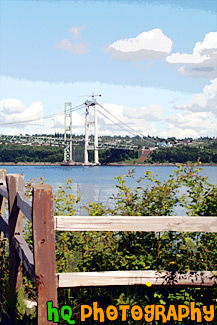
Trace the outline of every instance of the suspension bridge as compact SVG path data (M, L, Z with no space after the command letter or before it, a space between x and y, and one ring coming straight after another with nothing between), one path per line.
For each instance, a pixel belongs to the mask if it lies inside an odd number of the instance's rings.
M137 137L149 144L150 147L155 147L156 142L146 137L141 133L138 132L129 125L122 121L99 103L94 97L102 95L91 94L92 100L86 100L83 104L73 107L71 101L64 104L64 112L60 112L40 118L34 118L26 120L10 122L2 124L0 126L4 126L22 123L29 123L54 118L61 115L64 115L64 133L57 136L55 135L10 135L0 135L0 141L8 142L16 144L20 143L28 145L34 145L34 144L54 146L60 146L64 148L64 152L63 165L73 165L76 163L74 157L74 146L84 146L84 165L99 165L99 150L104 149L138 150L138 145L136 145L131 142L119 143L116 141L107 141L109 142L102 141L102 137L98 137L98 114L102 115L103 117L111 122L115 125L129 134ZM73 112L74 112L83 108L85 109L85 136L73 136ZM89 151L94 151L94 163L89 163ZM90 126L93 125L93 134L90 135ZM93 121L90 121L90 110L93 117Z

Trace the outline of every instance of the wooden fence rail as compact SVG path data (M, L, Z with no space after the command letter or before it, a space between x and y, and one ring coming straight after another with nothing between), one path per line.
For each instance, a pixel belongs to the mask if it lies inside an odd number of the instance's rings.
M55 230L62 231L126 231L157 232L166 231L189 232L217 232L217 217L193 217L171 216L138 217L134 216L73 216L73 218L70 216L55 216Z
M149 270L141 271L121 271L87 272L56 273L55 240L55 230L62 231L136 231L153 232L168 231L191 232L217 232L217 217L174 217L166 216L144 217L122 216L105 216L101 217L85 216L54 216L53 191L51 185L34 185L32 195L32 201L27 200L24 194L24 175L18 174L6 174L6 170L0 170L0 240L3 234L9 238L9 279L11 294L17 291L22 285L22 265L27 270L29 274L36 283L37 293L37 320L39 325L52 324L47 318L47 301L53 301L53 306L57 306L57 288L91 286L141 285L149 282L154 286L194 286L204 287L217 286L217 276L215 271L190 271L185 273L162 270L162 271ZM33 245L33 252L23 237L23 214L32 223ZM5 200L8 200L8 218L5 217Z

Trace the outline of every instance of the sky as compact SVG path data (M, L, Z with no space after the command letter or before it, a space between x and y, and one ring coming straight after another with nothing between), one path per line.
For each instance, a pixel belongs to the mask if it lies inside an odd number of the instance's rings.
M43 1L0 0L0 134L52 133L64 131L64 123L63 114L45 118L64 111L64 103L71 102L73 108L85 102L93 92L103 96L95 98L107 111L98 106L98 115L99 135L133 135L117 125L121 121L137 134L164 137L174 137L178 138L207 136L217 137L217 0L152 0L129 1L125 0L107 1L53 0ZM84 106L73 113L73 134L84 134Z

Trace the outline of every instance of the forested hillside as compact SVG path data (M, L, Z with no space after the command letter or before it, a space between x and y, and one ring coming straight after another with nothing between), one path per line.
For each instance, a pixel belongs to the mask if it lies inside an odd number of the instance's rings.
M199 158L202 163L217 163L217 142L209 143L202 146L184 145L173 146L155 149L148 155L148 159L144 163L177 163L196 162ZM0 144L0 162L12 162L16 163L21 162L49 162L54 163L63 161L64 153L64 147L46 146L35 146L16 144ZM106 149L102 150L99 150L99 160L101 164L115 163L119 163L123 162L128 163L137 163L138 159L141 155L141 149L135 150L111 149ZM74 160L77 162L84 162L84 147L80 146L74 146ZM89 161L94 162L94 152L89 150Z
M16 163L21 162L49 162L53 163L58 162L62 162L64 158L64 150L62 147L46 146L35 146L16 144L0 144L0 162L12 162ZM115 162L121 162L133 159L137 160L138 156L138 151L134 151L114 149L110 149L106 150L99 150L99 159L102 164L106 163ZM76 162L83 162L84 150L83 146L76 146L74 149L74 156ZM89 160L90 162L94 160L94 155L93 151L89 151Z
M8 145L3 144L1 145L0 146L0 162L16 162L14 163L23 162L61 162L63 159L63 148L59 147L41 146L26 146L18 144L12 144L14 145L6 144Z
M217 163L217 143L214 143L209 145L199 148L201 147L191 146L182 146L182 145L175 147L160 148L152 152L148 160L149 162L158 163L167 163L165 162L172 163L185 163L189 161L194 162L196 162L199 157L202 163Z

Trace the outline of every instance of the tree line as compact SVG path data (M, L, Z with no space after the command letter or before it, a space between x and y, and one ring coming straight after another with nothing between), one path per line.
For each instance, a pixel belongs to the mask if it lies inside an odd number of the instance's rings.
M202 163L217 163L217 143L215 142L202 146L182 145L171 147L159 148L153 151L148 155L148 159L144 162L153 163L179 163L196 162L199 158ZM49 162L53 163L58 162L62 162L64 158L64 147L48 146L35 146L16 144L1 144L0 149L0 162L12 162L16 163L21 162ZM101 149L99 152L99 160L101 164L106 164L115 162L119 163L123 162L136 163L141 155L141 149L137 150L109 149ZM84 146L75 146L73 155L75 162L84 162ZM94 152L89 150L89 161L94 162Z
M175 147L161 148L158 149L153 151L148 158L147 162L160 163L185 163L189 161L192 162L196 162L199 158L202 163L217 163L217 143L214 143L209 145L205 147L185 146L180 145L180 146Z
M23 162L49 162L53 163L58 162L62 162L64 158L64 147L44 146L35 146L16 144L2 144L0 147L0 162L12 162L16 163ZM138 151L134 151L115 149L110 149L106 150L99 150L99 159L102 164L106 163L115 162L120 162L124 161L138 158ZM84 162L84 147L80 146L76 146L74 149L74 153L73 155L76 162ZM89 155L89 160L90 162L94 161L94 152L90 150Z

